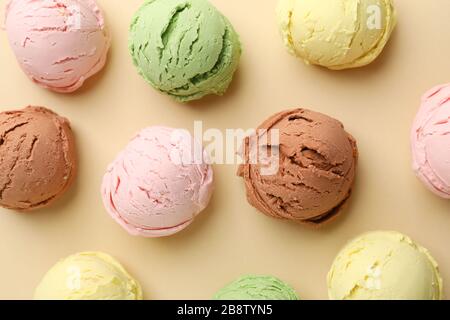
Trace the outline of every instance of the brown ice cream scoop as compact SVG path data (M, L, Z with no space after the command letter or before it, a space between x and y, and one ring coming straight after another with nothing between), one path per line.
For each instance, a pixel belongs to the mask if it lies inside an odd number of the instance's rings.
M276 218L287 219L306 224L317 226L335 217L350 196L354 182L358 153L356 143L352 136L345 131L342 123L326 115L304 109L296 109L275 114L263 123L258 129L255 137L247 137L244 143L244 164L239 167L238 175L244 178L249 203L262 212ZM277 166L269 165L269 162L278 164ZM277 170L267 170L268 166Z
M31 106L21 110L4 112L0 113L0 205L8 209L21 210L29 210L43 207L51 203L64 193L70 186L76 174L76 156L74 139L70 125L68 120L45 108Z

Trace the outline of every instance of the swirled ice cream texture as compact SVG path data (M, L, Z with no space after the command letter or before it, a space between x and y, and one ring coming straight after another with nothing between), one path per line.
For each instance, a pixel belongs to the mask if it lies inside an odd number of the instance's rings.
M411 135L411 143L413 162L413 168L416 174L429 190L443 198L450 199L450 84L444 84L433 88L423 95L421 105L413 124Z
M352 136L345 131L342 123L328 116L305 109L296 109L281 112L272 116L258 127L258 132L270 132L274 130L279 130L279 170L273 174L264 174L262 164L249 162L249 155L254 147L248 138L244 141L245 157L245 163L239 167L238 173L244 180L249 203L262 212L271 217L291 220L313 226L317 226L329 221L336 216L350 197L355 177L358 154L356 143ZM272 147L270 140L264 141L268 150Z
M280 0L277 9L278 23L283 40L290 53L301 58L308 64L320 65L330 69L337 70L360 67L368 64L375 60L381 53L386 45L395 27L397 19L392 0Z
M441 300L443 296L443 284L437 263L428 251L403 234L391 231L378 231L365 234L353 240L343 248L334 261L327 278L329 298L333 300Z
M0 206L15 210L32 210L50 205L64 194L72 184L76 175L77 167L77 162L75 141L69 121L46 108L30 106L20 110L7 111L0 113Z
M10 44L20 65L29 78L42 87L61 93L70 93L80 88L86 80L101 70L105 65L110 44L110 36L106 29L102 13L94 0L43 0L39 1L27 0L12 0L7 4L6 17L6 30L8 34Z
M134 17L130 27L129 48L133 61L139 72L147 82L160 91L165 93L182 102L194 100L210 94L220 95L224 94L232 80L240 59L241 51L241 45L237 34L228 20L214 7L207 0L147 0L137 12Z
M35 290L34 299L37 300L143 300L141 288L139 284L124 268L118 261L109 255L99 252L82 252L70 256L61 260L50 269L45 275Z
M131 234L147 237L158 237L172 235L182 230L192 223L195 217L206 208L212 195L213 187L213 174L212 167L206 163L206 156L199 142L190 135L178 135L179 130L165 127L149 127L140 132L119 155L109 167L104 177L102 187L102 194L105 207L112 217ZM193 162L186 162L184 155L193 155ZM200 160L194 157L194 149L201 152Z
M299 300L293 288L277 278L270 276L256 276L250 275L248 276L244 276L222 288L214 297L215 300Z

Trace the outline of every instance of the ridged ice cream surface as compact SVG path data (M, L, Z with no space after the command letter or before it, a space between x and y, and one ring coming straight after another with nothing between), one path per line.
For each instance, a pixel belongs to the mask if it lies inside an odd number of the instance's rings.
M329 297L334 300L441 300L443 296L443 285L438 266L436 262L427 250L413 242L410 238L397 232L378 231L365 234L350 242L337 256L328 274L327 280Z
M182 102L194 100L210 94L223 95L227 89L239 64L241 52L241 45L237 34L228 20L214 7L206 0L147 0L136 13L130 26L129 47L133 61L139 72L152 86Z
M411 135L411 143L413 162L413 168L416 174L423 183L434 193L443 198L450 199L450 84L444 84L433 88L423 95L420 108L413 124Z
M6 20L5 24L10 44L21 67L31 80L43 87L60 93L70 93L80 88L87 79L101 70L105 64L110 43L110 36L106 29L103 16L95 0L10 0L6 9Z
M295 293L294 289L282 281L272 276L256 276L251 275L242 277L226 286L216 293L214 299L217 300L298 300L297 294Z
M281 112L270 117L257 128L258 145L254 143L255 137L247 138L244 143L245 153L244 157L245 163L239 167L238 173L244 180L249 203L262 212L272 217L291 220L313 226L318 226L333 219L340 212L342 207L350 197L355 177L358 154L356 143L352 136L345 131L342 123L328 116L306 109L294 109ZM269 150L274 147L278 149L278 154L271 156L273 162L278 161L278 169L273 172L264 172L265 164L261 161L252 161L251 155L258 146ZM272 137L274 133L279 137L277 142L273 143L270 139L264 139L264 136Z
M212 168L206 161L206 156L200 143L196 140L186 131L165 127L150 127L141 131L118 156L109 167L104 177L102 187L102 195L105 207L112 217L131 234L149 237L169 236L182 230L192 223L195 217L206 208L212 195L213 187L213 173Z
M396 15L392 0L280 0L277 9L278 24L284 43L292 54L301 58L308 64L319 65L336 70L359 67L369 64L379 56L386 45L396 24Z
M48 271L35 290L34 297L35 300L143 300L141 288L139 284L123 267L119 262L109 255L99 252L82 252L70 256L61 260Z
M19 110L0 112L0 206L16 210L30 210L43 207L52 203L66 192L71 185L75 177L77 169L77 162L75 142L69 121L46 108L32 106Z

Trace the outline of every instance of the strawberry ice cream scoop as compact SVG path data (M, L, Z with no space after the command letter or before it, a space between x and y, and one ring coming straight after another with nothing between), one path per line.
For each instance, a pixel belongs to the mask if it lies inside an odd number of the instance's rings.
M103 179L101 191L105 207L111 216L125 229L132 235L148 237L160 237L172 235L184 229L191 224L196 216L208 206L213 190L213 172L200 143L193 138L187 131L163 127L150 127L141 131L118 156L109 167Z
M110 43L110 37L106 30L103 16L95 0L10 0L6 9L6 29L10 44L20 65L29 78L42 87L58 92L65 93L73 92L82 86L85 80L98 72L104 67Z
M425 94L422 99L422 104L414 122L411 134L411 140L413 160L413 168L420 180L433 192L439 196L445 198L450 199L450 84L438 86L432 89Z

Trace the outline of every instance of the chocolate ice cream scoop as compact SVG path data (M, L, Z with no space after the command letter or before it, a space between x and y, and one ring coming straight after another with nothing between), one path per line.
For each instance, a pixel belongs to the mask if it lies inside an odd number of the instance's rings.
M45 108L31 106L21 110L4 112L0 113L0 205L6 208L17 210L30 210L45 206L54 201L68 189L76 173L76 156L74 139L68 120Z
M345 131L343 125L338 121L328 116L305 109L296 109L275 114L267 120L259 127L255 136L246 138L244 145L244 157L245 163L238 169L238 175L244 178L248 200L255 208L268 215L276 218L287 219L310 225L319 225L335 217L350 196L355 176L355 171L358 155L356 143L352 136ZM278 169L273 172L266 172L267 161L258 161L270 156L272 163L277 156ZM251 161L256 150L266 150L266 156L258 156L255 161ZM278 137L278 141L274 141L274 137Z

